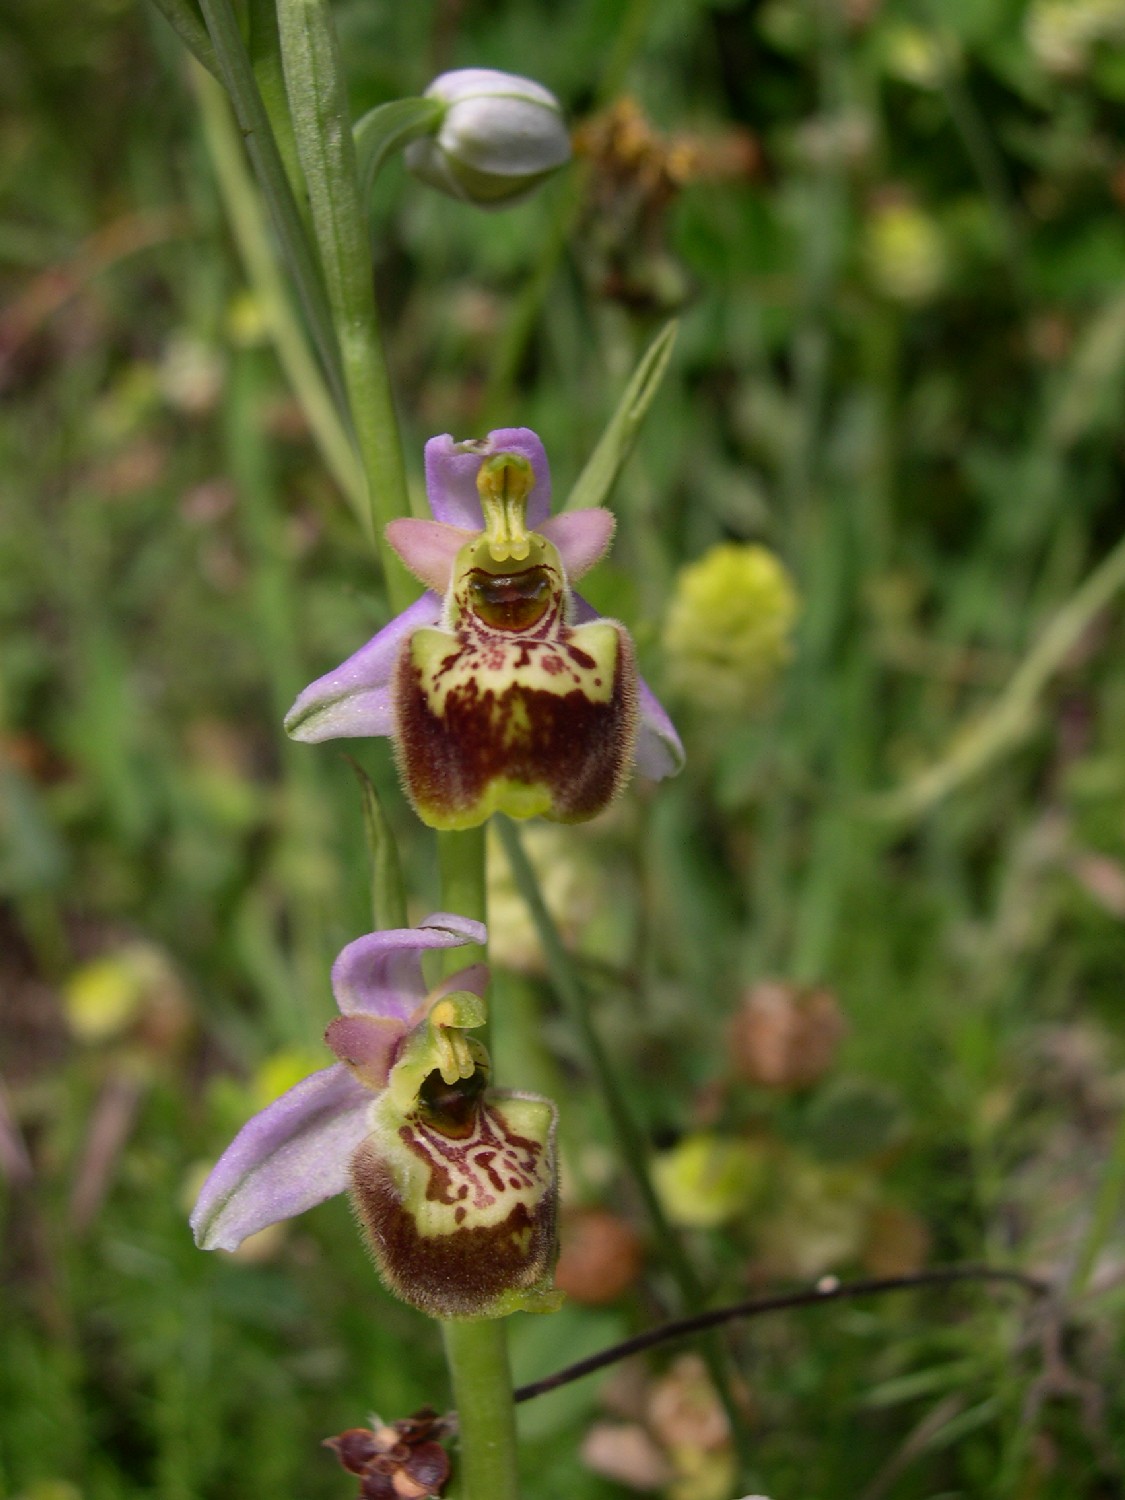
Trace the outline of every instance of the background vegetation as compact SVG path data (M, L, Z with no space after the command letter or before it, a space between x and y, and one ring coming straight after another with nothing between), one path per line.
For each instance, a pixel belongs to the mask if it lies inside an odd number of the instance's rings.
M664 1197L714 1302L776 1280L983 1258L1037 1270L1075 1294L1063 1311L1032 1319L1016 1296L957 1290L787 1315L734 1332L760 1490L777 1500L1104 1497L1122 1494L1121 1186L1125 959L1125 625L1118 601L1125 373L1125 7L1117 0L635 0L341 1L337 8L357 114L456 65L488 64L543 79L581 128L579 165L524 207L480 215L387 170L373 202L381 299L415 479L425 437L520 422L541 432L561 491L577 476L642 348L669 313L683 316L671 371L615 497L620 541L589 592L632 627L654 683L674 677L661 637L678 569L721 540L763 541L784 559L802 600L791 665L760 702L717 709L682 687L676 706L691 760L677 783L637 788L599 824L529 840L660 1168ZM365 641L387 613L368 548L309 437L230 236L180 47L156 13L123 0L35 0L0 20L0 1071L27 1156L5 1136L0 1354L0 1493L32 1500L343 1495L350 1482L316 1444L340 1428L449 1400L433 1331L381 1292L339 1200L233 1258L194 1250L185 1217L201 1171L255 1106L322 1060L331 957L371 922L357 787L337 748L288 746L279 719L300 686ZM557 1005L497 851L498 1058L501 1077L554 1092L563 1106L572 1302L552 1320L516 1319L517 1374L526 1380L676 1311L675 1295L620 1171L577 1036ZM670 1353L624 1379L586 1381L523 1409L531 1500L623 1496L625 1478L688 1500L734 1497L722 1424L697 1371ZM832 1034L814 1075L767 1078L745 1030L765 983ZM422 915L435 885L432 841L402 809L385 743L351 747L386 795Z

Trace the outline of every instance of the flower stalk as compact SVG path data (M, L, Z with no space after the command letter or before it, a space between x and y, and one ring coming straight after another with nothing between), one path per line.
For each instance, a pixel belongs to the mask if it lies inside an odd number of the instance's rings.
M505 1323L501 1320L450 1320L442 1324L444 1346L452 1382L460 1436L460 1483L462 1500L518 1500L515 1411Z

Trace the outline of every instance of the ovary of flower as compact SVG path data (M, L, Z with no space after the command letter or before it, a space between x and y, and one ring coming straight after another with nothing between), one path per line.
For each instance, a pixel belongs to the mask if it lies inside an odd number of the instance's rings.
M630 636L619 622L603 619L573 591L573 582L597 563L610 544L615 524L608 511L591 509L550 517L550 475L542 443L528 428L494 430L486 439L455 442L448 434L426 443L427 489L434 520L397 519L386 528L389 543L429 591L344 664L303 691L285 721L290 735L306 742L355 735L391 735L405 789L421 819L437 828L462 829L479 825L498 810L519 818L541 815L558 822L580 822L601 812L625 785L633 766L654 779L674 773L682 765L682 745L666 714L637 673Z

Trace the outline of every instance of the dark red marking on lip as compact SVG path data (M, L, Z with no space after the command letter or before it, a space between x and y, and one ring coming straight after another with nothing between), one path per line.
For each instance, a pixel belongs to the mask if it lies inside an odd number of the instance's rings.
M413 665L408 646L400 657L395 684L397 719L396 748L406 791L422 816L451 820L470 815L483 801L492 782L502 779L548 788L552 801L547 817L564 822L582 822L603 810L620 790L631 769L635 742L636 672L631 643L625 631L618 630L618 661L610 696L606 701L592 701L580 687L562 695L514 681L498 697L491 688L482 690L474 678L447 691L442 715L434 714L422 686L423 674ZM595 663L587 653L567 642L560 648L586 670Z
M463 1206L454 1210L455 1231L424 1236L401 1197L390 1166L372 1137L359 1146L352 1160L353 1203L385 1279L400 1298L438 1318L477 1316L503 1292L533 1288L547 1277L554 1260L556 1240L556 1192L547 1184L536 1203L517 1202L503 1219L492 1225L466 1225L467 1211ZM544 1145L512 1132L500 1108L492 1106L480 1109L480 1138L473 1144L440 1137L416 1120L400 1129L399 1138L430 1168L426 1200L452 1204L459 1195L450 1191L455 1170L477 1171L474 1151L484 1144L489 1157L499 1154L505 1167L532 1187ZM485 1207L495 1200L485 1193Z

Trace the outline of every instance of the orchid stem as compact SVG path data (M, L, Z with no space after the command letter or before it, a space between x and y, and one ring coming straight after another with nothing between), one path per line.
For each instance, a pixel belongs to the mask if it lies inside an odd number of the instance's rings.
M485 828L481 827L464 831L438 833L438 849L443 910L482 922L486 921L485 848ZM485 961L486 950L475 945L464 945L446 955L450 973L469 964Z
M450 1320L441 1325L459 1421L460 1445L460 1500L518 1500L517 1442L514 1404L505 1320ZM483 922L486 918L486 850L484 827L463 832L438 833L442 906L447 911ZM486 958L486 949L462 946L445 954L446 972Z
M649 1218L659 1250L678 1288L683 1306L691 1312L700 1312L704 1296L698 1277L665 1215L648 1171L646 1140L631 1111L592 1020L587 995L545 903L534 868L526 854L518 830L508 819L499 818L496 825L517 887L527 905L547 960L551 981L580 1032L625 1163ZM728 1377L725 1352L712 1333L702 1341L702 1351L710 1374L727 1415L743 1469L747 1467L745 1428Z
M343 366L344 383L367 483L373 533L382 555L391 607L399 612L416 598L417 586L390 549L381 545L386 523L410 512L400 434L377 313L369 233L360 200L356 154L337 39L328 0L279 0L278 13L283 64L298 153L308 189L312 221Z
M500 1320L455 1320L442 1324L447 1362L450 1370L460 1438L460 1500L518 1500L515 1411L504 1321Z

